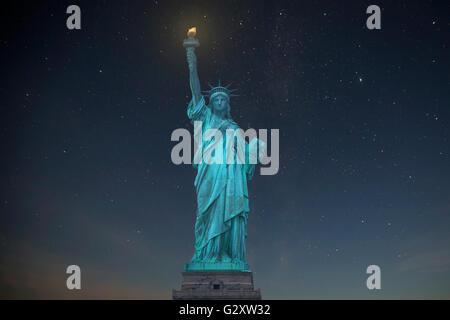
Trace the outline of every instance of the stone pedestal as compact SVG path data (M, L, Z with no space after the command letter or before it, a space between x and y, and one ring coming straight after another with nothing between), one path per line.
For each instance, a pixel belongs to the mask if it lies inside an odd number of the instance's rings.
M183 277L181 290L173 290L173 300L229 300L261 300L261 294L260 289L254 290L252 272L248 271L189 271L181 273Z

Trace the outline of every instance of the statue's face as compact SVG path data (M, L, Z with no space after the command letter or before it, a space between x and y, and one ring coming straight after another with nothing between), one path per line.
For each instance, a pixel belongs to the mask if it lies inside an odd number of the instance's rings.
M212 99L212 103L213 109L217 111L221 111L227 108L228 100L224 95L220 94L219 94Z

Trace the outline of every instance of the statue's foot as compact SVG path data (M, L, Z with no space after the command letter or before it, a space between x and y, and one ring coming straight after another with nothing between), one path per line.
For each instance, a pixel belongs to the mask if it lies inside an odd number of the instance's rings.
M233 258L231 261L232 263L237 264L242 264L242 263L246 264L246 262L236 258Z
M233 260L228 256L223 256L221 260L221 261L227 263L229 263Z

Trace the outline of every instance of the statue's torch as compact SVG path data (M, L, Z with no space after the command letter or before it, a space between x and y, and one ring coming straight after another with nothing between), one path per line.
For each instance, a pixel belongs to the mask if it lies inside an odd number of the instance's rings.
M196 27L193 27L189 29L187 33L188 38L186 38L183 42L183 46L185 47L187 51L191 50L194 51L197 46L198 48L200 44L199 41L195 38L196 32Z

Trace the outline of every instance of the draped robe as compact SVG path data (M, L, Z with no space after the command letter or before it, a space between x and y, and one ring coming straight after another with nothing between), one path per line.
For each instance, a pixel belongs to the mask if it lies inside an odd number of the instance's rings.
M246 227L249 209L247 181L253 177L255 165L245 162L230 164L224 162L220 164L215 163L207 164L198 152L205 154L212 145L212 141L202 140L202 149L198 148L194 159L200 156L201 162L192 164L198 171L194 182L197 198L197 205L195 229L195 252L191 262L239 262L246 263L245 250ZM196 106L191 99L187 111L188 116L192 123L202 121L202 131L198 130L203 135L207 129L220 129L223 137L223 153L226 157L226 150L230 150L230 143L236 144L236 139L227 139L226 129L238 129L237 123L230 119L223 119L217 128L211 128L213 115L210 107L205 104L203 96ZM245 153L248 159L248 144L244 140ZM197 142L203 138L196 136Z

